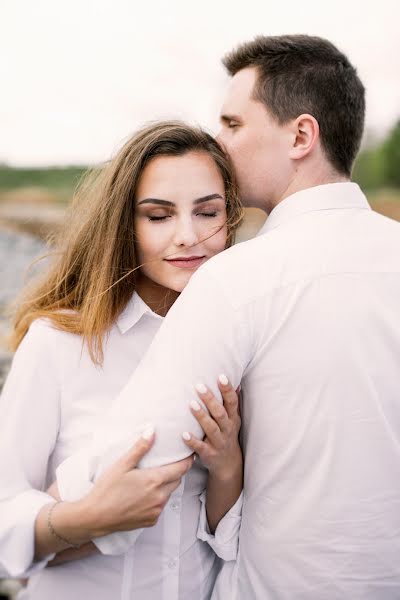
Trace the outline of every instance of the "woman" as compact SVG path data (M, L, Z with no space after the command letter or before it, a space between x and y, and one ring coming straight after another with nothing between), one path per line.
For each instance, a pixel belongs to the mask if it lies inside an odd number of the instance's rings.
M23 597L30 598L116 598L209 598L219 565L211 545L218 546L207 532L207 522L213 532L225 514L225 529L240 519L234 506L242 486L242 459L238 439L239 418L233 402L230 386L222 379L220 387L226 401L225 421L229 426L222 431L218 418L213 419L215 400L211 394L199 393L211 414L193 405L192 410L208 435L205 443L193 438L187 441L203 460L209 471L198 460L181 483L181 478L191 465L191 459L155 470L133 469L154 440L153 432L144 432L144 439L105 473L83 499L75 503L55 504L45 491L55 478L55 470L62 461L85 445L98 417L117 396L147 348L167 311L199 266L231 244L242 214L229 163L215 141L204 132L173 121L149 126L135 135L97 177L83 185L73 206L70 219L58 243L58 252L46 277L27 293L16 316L14 342L18 349L3 393L0 436L2 440L1 470L7 483L1 493L0 540L0 562L4 571L16 575L27 572L31 579ZM138 528L157 523L140 534L133 548L126 555L109 557L96 553L90 539L116 531ZM207 484L205 506L198 501ZM57 553L53 567L42 568ZM81 546L75 555L70 547Z

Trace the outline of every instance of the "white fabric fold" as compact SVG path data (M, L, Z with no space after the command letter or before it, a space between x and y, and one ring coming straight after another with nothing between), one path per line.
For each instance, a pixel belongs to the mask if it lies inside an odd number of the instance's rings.
M197 535L199 539L208 543L217 555L225 561L235 561L237 557L239 544L239 534L243 501L243 491L237 500L230 510L225 514L218 524L214 534L210 533L206 511L206 492L203 492L200 497L201 507Z
M34 561L34 528L37 515L46 504L53 503L54 499L45 493L35 490L28 490L19 494L11 500L3 500L0 504L0 528L2 545L7 548L7 552L1 553L0 577L17 577L26 578L43 569L50 560L56 555L51 553L39 561Z

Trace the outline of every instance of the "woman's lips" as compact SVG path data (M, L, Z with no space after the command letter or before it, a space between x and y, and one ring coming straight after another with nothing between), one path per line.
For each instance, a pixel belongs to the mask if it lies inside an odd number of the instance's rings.
M188 257L172 259L165 259L168 263L174 266L181 268L189 268L191 269L196 268L202 264L205 260L206 256L197 256L195 257Z

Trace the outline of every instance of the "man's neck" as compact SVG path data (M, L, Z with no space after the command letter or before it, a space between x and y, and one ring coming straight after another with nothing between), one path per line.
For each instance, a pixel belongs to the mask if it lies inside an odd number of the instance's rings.
M348 182L350 179L344 175L340 174L334 170L325 167L321 167L310 172L309 170L306 172L296 171L287 185L279 194L276 199L271 201L266 212L268 214L281 202L288 197L298 192L318 186L327 184Z

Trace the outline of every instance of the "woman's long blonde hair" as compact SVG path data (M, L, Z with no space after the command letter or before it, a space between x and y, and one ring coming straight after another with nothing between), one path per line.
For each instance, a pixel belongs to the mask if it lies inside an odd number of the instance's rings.
M102 364L104 337L125 307L135 288L135 280L138 267L135 249L135 233L134 224L135 194L140 175L150 160L156 156L178 156L193 151L206 153L212 157L222 176L225 186L228 234L227 247L233 243L235 232L242 218L243 213L230 161L212 137L202 130L177 121L155 122L140 130L123 146L114 159L102 168L88 173L79 187L67 215L65 224L55 239L51 263L45 274L24 290L15 315L13 334L11 340L13 350L17 348L33 320L42 317L50 319L56 328L70 333L82 335L94 364Z

